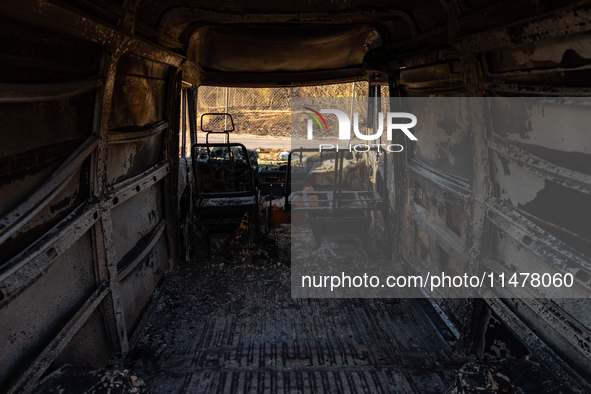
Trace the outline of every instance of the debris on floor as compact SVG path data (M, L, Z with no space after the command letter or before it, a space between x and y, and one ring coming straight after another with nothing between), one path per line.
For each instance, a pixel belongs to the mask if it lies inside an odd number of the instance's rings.
M472 394L525 393L539 394L550 393L570 393L561 383L538 364L528 360L509 358L494 362L469 362L461 368L454 384L445 394Z
M122 370L91 367L75 367L67 365L49 375L39 383L34 392L38 394L147 394L148 390L143 380L127 369Z
M289 237L290 227L283 225L270 234L276 239L277 251L264 259L254 259L248 264L234 264L218 259L188 263L178 267L169 277L155 313L138 342L130 353L125 366L135 371L146 383L151 393L276 392L371 392L442 393L453 383L458 370L465 361L454 358L448 346L422 318L417 303L410 299L397 303L388 303L375 299L292 299L290 292Z

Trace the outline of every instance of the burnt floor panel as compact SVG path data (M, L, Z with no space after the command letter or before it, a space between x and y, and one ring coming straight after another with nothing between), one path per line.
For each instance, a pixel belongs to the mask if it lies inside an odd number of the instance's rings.
M182 265L168 277L155 313L129 357L126 364L146 381L151 393L257 393L310 392L377 393L400 392L440 393L451 385L461 362L450 357L450 349L433 328L424 321L418 305L413 299L391 304L375 299L290 299L290 269L284 258L277 257L232 266L215 259Z

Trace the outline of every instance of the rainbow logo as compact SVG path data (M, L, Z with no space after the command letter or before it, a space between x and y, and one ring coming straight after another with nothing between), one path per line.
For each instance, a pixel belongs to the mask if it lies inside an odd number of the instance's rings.
M304 112L311 117L316 121L322 131L322 125L319 120L318 117L322 120L326 129L326 131L328 131L328 127L326 122L322 115L319 112L312 109L308 107L303 107L306 109L313 112L314 113Z

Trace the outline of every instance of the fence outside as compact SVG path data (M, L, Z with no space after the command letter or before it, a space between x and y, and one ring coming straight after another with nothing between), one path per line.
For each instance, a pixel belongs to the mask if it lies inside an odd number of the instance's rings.
M202 125L200 121L201 114L226 112L231 114L235 125L235 133L244 134L264 135L290 137L291 119L291 98L296 97L368 97L368 82L364 82L302 87L266 88L230 88L210 86L201 86L198 91L198 126ZM207 120L204 120L204 129L223 129L223 123L208 124ZM387 94L386 87L382 87L382 97ZM215 121L212 116L210 121Z

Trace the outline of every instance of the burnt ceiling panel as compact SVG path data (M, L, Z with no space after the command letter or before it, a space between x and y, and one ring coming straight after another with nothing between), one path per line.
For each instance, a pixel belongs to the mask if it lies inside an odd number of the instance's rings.
M254 27L204 27L195 32L191 38L187 57L199 64L205 69L220 71L243 72L305 71L316 70L336 69L361 66L365 55L368 51L381 45L381 38L373 27L361 25L351 26L303 27L278 27L274 26Z
M223 13L230 17L234 14L242 16L245 23L248 18L259 14L263 15L278 14L302 15L320 13L334 14L341 13L383 12L387 10L398 10L405 12L412 8L412 16L423 29L439 24L445 19L446 15L441 0L418 0L411 2L407 0L353 0L345 2L335 2L331 0L325 0L309 2L264 0L234 0L221 2L212 0L147 0L142 2L138 14L143 21L153 26L158 25L166 13L179 8L194 9ZM199 21L198 16L194 21Z

